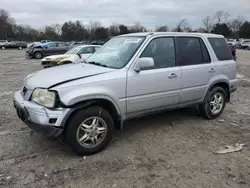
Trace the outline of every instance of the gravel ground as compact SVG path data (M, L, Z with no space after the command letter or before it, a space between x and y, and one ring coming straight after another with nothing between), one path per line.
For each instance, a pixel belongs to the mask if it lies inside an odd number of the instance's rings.
M79 157L72 153L68 146L58 140L50 140L32 131L17 118L12 102L13 92L21 88L24 77L28 74L40 69L39 60L25 60L24 51L0 51L0 173L0 188L15 187L31 188L48 187L59 187L110 188L114 187L121 188L133 187L148 188L178 187L183 188L214 187L218 188L222 187L235 188L250 188L250 57L250 51L238 51L238 69L241 86L233 95L232 99L219 119L209 121L199 117L195 111L190 109L184 109L146 117L127 122L123 133L116 133L112 142L104 151L95 155L84 157ZM233 145L237 143L244 143L243 151L222 155L217 155L213 152L227 145Z

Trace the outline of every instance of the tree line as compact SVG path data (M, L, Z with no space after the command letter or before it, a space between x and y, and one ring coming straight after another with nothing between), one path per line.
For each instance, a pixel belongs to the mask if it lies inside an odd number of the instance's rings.
M148 29L143 26L138 22L130 26L115 23L107 27L102 26L100 22L96 21L90 21L88 25L83 25L81 21L68 21L63 24L56 24L45 26L41 29L35 29L28 25L24 25L16 24L15 20L8 11L0 8L0 39L3 40L35 41L46 40L80 41L85 40L99 40L108 39L114 36L130 33L152 31L165 31L188 32L199 32L221 34L226 37L239 38L250 38L250 21L247 21L243 16L239 16L235 18L230 17L229 13L221 11L217 12L213 15L202 18L202 27L193 29L186 19L182 19L177 23L175 27L171 28L166 25L159 26L154 29Z

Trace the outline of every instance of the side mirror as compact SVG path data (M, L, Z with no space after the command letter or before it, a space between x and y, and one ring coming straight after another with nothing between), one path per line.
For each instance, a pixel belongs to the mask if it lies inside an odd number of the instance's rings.
M154 67L154 59L150 57L141 57L143 58L139 58L134 68L134 69L136 72L140 72L142 70L149 69Z
M81 58L82 58L80 53L77 53L77 54L81 60Z

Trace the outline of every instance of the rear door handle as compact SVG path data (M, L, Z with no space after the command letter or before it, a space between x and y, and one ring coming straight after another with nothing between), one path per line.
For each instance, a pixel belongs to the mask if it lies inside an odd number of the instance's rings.
M214 68L210 68L209 71L209 73L214 73L215 71L215 69Z
M173 73L169 74L168 78L171 79L178 77L177 76L177 74L176 73Z

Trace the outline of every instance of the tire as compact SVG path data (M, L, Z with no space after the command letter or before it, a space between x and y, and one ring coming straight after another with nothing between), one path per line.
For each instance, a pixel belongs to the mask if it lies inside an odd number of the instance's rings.
M201 115L206 118L209 119L214 119L220 116L222 113L225 107L227 99L227 94L225 90L222 87L216 86L209 91L203 104L199 105L199 110ZM222 97L222 102L219 104L218 105L220 106L218 110L214 110L214 111L210 108L214 107L210 104L215 100L215 94L217 97L220 96Z
M37 59L42 59L43 58L43 54L40 52L35 52L34 57Z
M4 45L3 47L1 47L2 50L6 50L5 49Z
M20 47L17 49L21 50L24 48Z
M109 143L111 141L114 130L114 122L112 117L108 111L99 106L91 106L89 107L84 109L76 112L70 120L68 124L67 128L65 131L65 137L67 142L71 147L73 151L79 155L88 155L92 154L97 153L104 149ZM91 139L95 139L94 138L93 133L95 135L95 131L94 129L94 133L92 132L94 128L91 124L94 124L94 119L98 119L97 124L106 123L102 125L104 126L103 127L99 127L99 129L105 127L106 129L99 138L99 141L94 144L92 143ZM84 136L87 137L80 144L80 141ZM86 124L83 128L82 123ZM87 132L86 125L89 127ZM83 135L79 136L81 132L82 134ZM92 126L92 130L90 130L91 128Z

